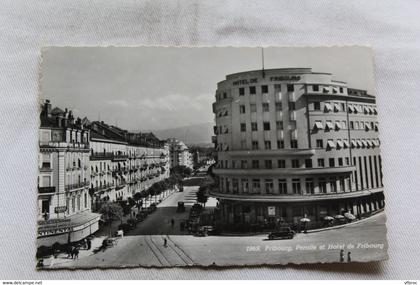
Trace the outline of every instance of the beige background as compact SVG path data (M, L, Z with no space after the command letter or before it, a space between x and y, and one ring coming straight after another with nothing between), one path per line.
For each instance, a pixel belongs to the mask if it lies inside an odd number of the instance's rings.
M2 1L0 12L0 83L0 158L0 224L0 279L103 279L124 278L128 279L149 278L208 278L311 279L366 278L409 279L420 278L419 211L418 203L420 199L419 164L420 131L418 126L420 102L420 26L418 14L420 2L414 1L209 1L83 1L79 0L57 1L10 1ZM50 45L137 45L141 44L162 45L310 45L371 44L375 50L375 72L385 177L390 260L377 264L364 264L349 266L316 265L269 268L227 269L220 271L196 269L173 269L163 270L151 269L35 272L35 222L37 162L37 102L38 58L40 47Z

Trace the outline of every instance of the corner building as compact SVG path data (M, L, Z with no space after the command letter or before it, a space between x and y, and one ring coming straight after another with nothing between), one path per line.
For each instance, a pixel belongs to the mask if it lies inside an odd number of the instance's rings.
M284 69L258 70L227 75L225 80L218 83L216 94L216 102L212 105L216 123L213 140L217 151L217 163L213 171L216 176L217 186L209 192L220 201L220 224L241 227L263 223L273 226L280 221L297 224L302 217L306 216L311 220L309 227L321 226L324 217L344 213L349 211L358 217L369 215L384 208L384 201L378 132L377 111L375 104L375 97L362 90L352 89L344 82L333 80L330 73L313 72L311 68L288 68Z

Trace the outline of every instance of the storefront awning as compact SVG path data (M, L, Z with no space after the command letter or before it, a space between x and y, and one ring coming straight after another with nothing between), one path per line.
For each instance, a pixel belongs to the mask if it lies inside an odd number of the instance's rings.
M328 140L330 141L327 141L327 147L330 148L334 148L335 146L333 141L332 140Z
M337 140L337 147L339 148L343 148L344 146L343 141L339 140Z
M340 130L342 127L340 122L335 122L335 126L337 130Z
M326 129L328 130L332 130L334 127L332 123L333 122L326 122Z
M346 140L343 141L344 148L349 148L350 146L348 141Z

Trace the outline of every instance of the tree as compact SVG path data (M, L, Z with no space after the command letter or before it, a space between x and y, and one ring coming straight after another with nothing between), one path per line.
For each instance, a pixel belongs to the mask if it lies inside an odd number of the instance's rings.
M103 215L102 216L106 223L109 223L109 236L111 236L111 229L112 221L121 219L123 215L123 210L121 206L117 203L111 202L107 202L103 204L102 205L99 212Z
M191 175L192 171L192 169L187 167L183 165L178 165L174 167L169 171L171 171L171 175L180 175L182 177L186 177Z
M145 197L143 193L142 195L142 192L136 192L133 196L133 198L135 202L138 209L139 211L141 207L143 202L142 199Z
M206 191L206 187L201 186L197 192L196 191L197 202L203 204L204 204L204 208L208 200L208 197Z

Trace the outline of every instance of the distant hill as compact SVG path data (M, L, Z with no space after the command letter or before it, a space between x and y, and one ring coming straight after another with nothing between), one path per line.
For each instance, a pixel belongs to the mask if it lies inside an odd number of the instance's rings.
M203 123L175 128L158 130L151 130L159 139L164 140L168 138L174 138L178 139L182 141L188 145L211 146L211 136L215 134L213 134L213 125L212 121L207 123Z

